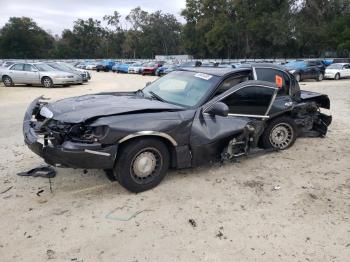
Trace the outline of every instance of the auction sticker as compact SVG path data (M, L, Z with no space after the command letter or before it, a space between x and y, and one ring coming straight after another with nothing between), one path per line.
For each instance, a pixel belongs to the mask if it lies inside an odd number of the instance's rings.
M206 80L208 80L212 78L212 75L210 75L203 73L197 73L193 76Z

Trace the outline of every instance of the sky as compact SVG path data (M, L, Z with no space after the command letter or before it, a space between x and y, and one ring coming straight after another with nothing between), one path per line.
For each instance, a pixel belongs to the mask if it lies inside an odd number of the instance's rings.
M180 22L184 21L180 14L181 10L185 8L185 0L105 0L0 0L0 28L4 26L10 17L20 17L24 16L31 17L39 26L53 34L60 34L63 29L72 29L73 25L73 22L79 18L86 19L91 17L97 19L102 20L103 16L107 14L112 14L115 9L124 17L134 8L139 6L144 10L151 12L158 10L168 13L174 14L178 18ZM122 27L128 27L124 19L122 22Z

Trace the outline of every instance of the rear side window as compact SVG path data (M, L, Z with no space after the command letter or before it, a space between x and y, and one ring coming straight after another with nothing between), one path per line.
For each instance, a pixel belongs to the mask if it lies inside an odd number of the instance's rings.
M25 64L24 67L24 71L36 71L33 66L29 64Z
M10 70L21 71L23 71L23 64L16 64L12 66Z
M279 70L267 68L256 68L257 81L258 80L265 81L275 83L279 89L277 95L280 96L287 95L289 94L290 84L290 80L289 76L285 73Z
M257 115L265 115L268 109L275 91L275 89L266 87L256 86L248 86L238 90L230 95L222 99L221 101L226 104L229 108L229 113L232 114Z

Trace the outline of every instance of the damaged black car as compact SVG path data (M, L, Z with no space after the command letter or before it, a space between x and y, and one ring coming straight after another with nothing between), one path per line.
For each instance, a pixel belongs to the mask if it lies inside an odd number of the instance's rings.
M320 108L329 109L331 104L327 95L300 90L298 83L291 74L282 67L270 64L253 64L246 67L236 69L226 68L193 68L177 70L147 85L144 89L133 92L102 93L69 98L49 103L41 97L34 100L27 109L24 120L23 127L25 142L30 149L51 165L76 168L93 168L111 171L122 186L133 192L141 192L157 186L165 176L169 168L187 168L218 161L228 160L249 154L255 150L283 150L293 145L298 136L325 136L332 117L320 112Z

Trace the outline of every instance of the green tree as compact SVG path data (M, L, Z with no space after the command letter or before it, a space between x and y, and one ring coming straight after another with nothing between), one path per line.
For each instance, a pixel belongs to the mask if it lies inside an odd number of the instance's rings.
M3 58L21 58L19 59L28 58L44 58L51 57L53 49L54 43L54 38L44 30L37 25L31 18L25 17L11 17L9 20L0 31L0 56Z

